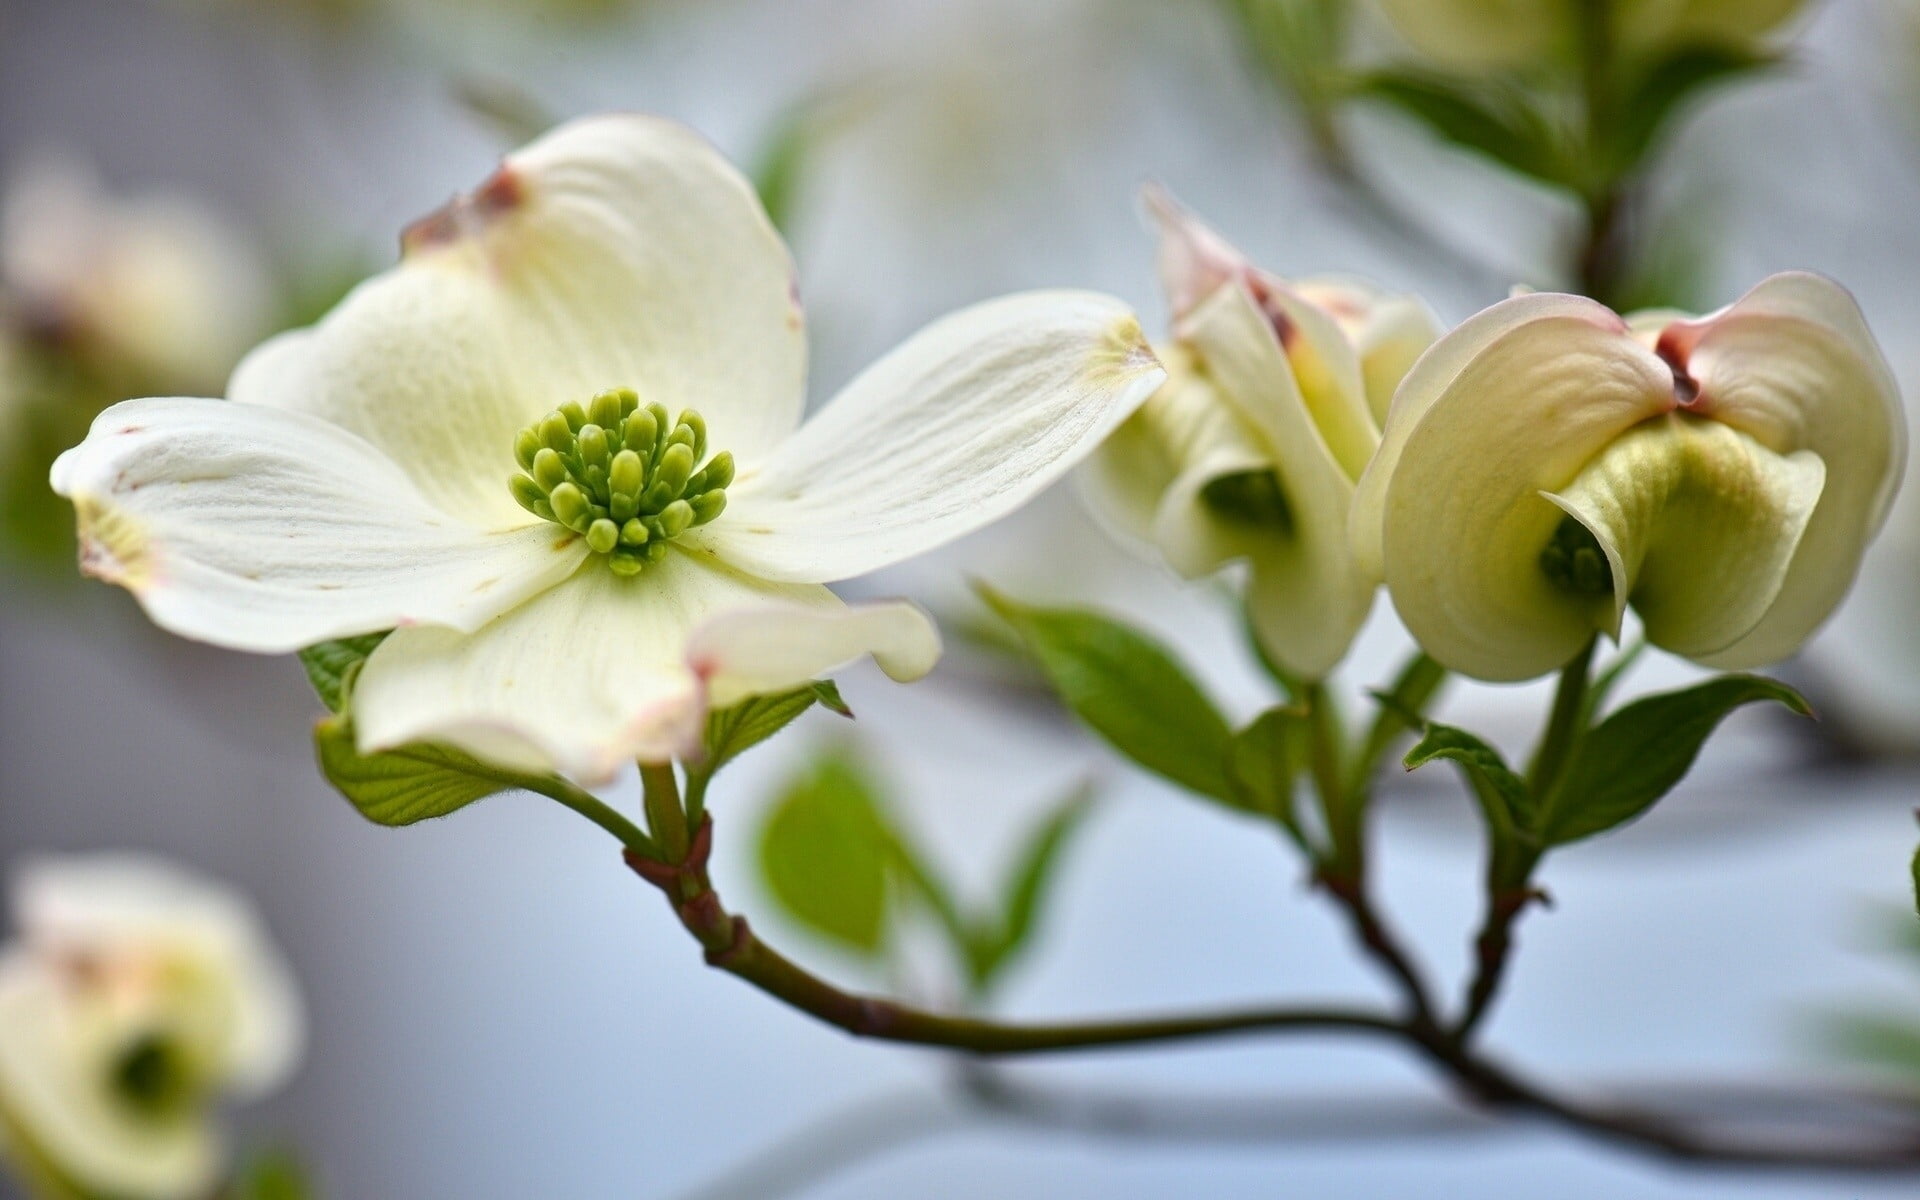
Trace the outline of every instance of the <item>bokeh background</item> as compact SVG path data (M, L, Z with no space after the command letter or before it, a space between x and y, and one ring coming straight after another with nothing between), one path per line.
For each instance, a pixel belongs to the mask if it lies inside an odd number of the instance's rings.
M0 581L0 865L39 850L150 847L237 882L256 896L304 983L314 1023L310 1058L290 1089L236 1118L242 1141L297 1146L332 1198L759 1195L776 1179L818 1197L1322 1196L1803 1197L1911 1195L1911 1182L1753 1176L1662 1166L1538 1129L1461 1123L1426 1073L1377 1045L1259 1041L1020 1064L1016 1077L1207 1115L1183 1131L1038 1129L951 1101L947 1062L920 1052L854 1044L716 974L595 829L529 797L504 797L403 832L366 825L313 771L307 732L318 710L295 662L219 653L158 634L119 591L80 582L68 559L11 551ZM938 312L1011 289L1059 284L1111 289L1162 322L1136 190L1158 179L1273 270L1354 272L1426 296L1450 323L1521 284L1559 286L1572 209L1381 110L1341 118L1372 195L1332 183L1224 4L1193 0L0 0L0 263L16 275L78 202L20 203L56 169L109 197L175 196L229 264L206 305L239 344L312 313L347 281L392 262L399 226L473 183L542 116L627 107L680 117L753 169L775 162L812 327L816 398ZM1908 494L1847 609L1790 670L1828 718L1813 732L1761 713L1740 715L1681 790L1648 821L1554 860L1492 1041L1548 1076L1588 1084L1822 1078L1844 1069L1827 1036L1833 1011L1871 1005L1920 1013L1916 976L1885 946L1904 909L1920 780L1920 495ZM1276 839L1132 773L966 645L969 574L1027 597L1097 603L1132 616L1178 645L1238 716L1262 703L1226 605L1108 544L1066 485L1017 518L852 590L919 597L946 618L957 651L928 682L905 690L862 670L844 682L860 744L947 869L982 890L1044 806L1091 773L1103 802L1069 860L1039 948L1002 998L1008 1012L1058 1015L1378 992ZM1793 65L1703 106L1664 152L1655 195L1690 294L1715 307L1772 269L1815 267L1856 290L1910 397L1920 385L1920 10L1893 0L1827 0L1795 31ZM1380 828L1384 896L1436 971L1460 970L1478 905L1473 815L1448 775L1394 781ZM770 794L818 744L849 729L818 712L722 777L716 874L735 906L837 978L946 999L931 969L875 978L780 918L754 875L751 837ZM1445 711L1518 746L1542 700L1536 689L1456 686ZM1383 603L1350 670L1349 690L1379 681L1405 642ZM1686 679L1691 669L1650 655L1635 689ZM795 1152L796 1141L845 1151L841 1166Z

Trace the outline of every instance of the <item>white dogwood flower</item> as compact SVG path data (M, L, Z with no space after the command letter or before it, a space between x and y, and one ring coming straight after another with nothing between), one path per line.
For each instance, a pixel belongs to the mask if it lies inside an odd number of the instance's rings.
M1651 312L1624 320L1590 299L1558 294L1519 295L1478 314L1434 345L1407 376L1390 411L1381 448L1360 484L1354 511L1355 546L1365 570L1384 581L1405 624L1427 652L1452 669L1489 680L1529 679L1567 663L1598 631L1617 638L1628 606L1640 614L1650 643L1716 668L1750 668L1790 655L1831 613L1851 586L1866 548L1886 518L1904 469L1907 428L1892 375L1852 296L1824 276L1788 272L1768 278L1732 305L1698 320Z
M924 675L940 651L931 620L908 603L848 607L823 586L921 553L1012 512L1093 450L1164 378L1131 313L1116 299L1081 292L1035 292L994 300L938 320L867 370L802 425L805 335L789 257L748 183L699 137L669 122L631 115L573 121L513 155L475 191L408 229L400 266L361 285L317 326L268 341L235 372L228 401L148 398L114 407L54 466L53 485L77 507L87 570L133 590L153 620L180 634L243 650L281 653L334 637L395 628L364 665L352 701L362 751L432 739L499 763L603 779L633 757L660 762L694 744L706 707L799 685L866 652L897 680Z
M1174 343L1160 351L1170 378L1101 450L1088 473L1095 505L1125 532L1150 542L1171 566L1190 579L1212 573L1233 560L1249 563L1247 608L1254 632L1268 656L1293 674L1318 680L1342 658L1370 608L1376 584L1355 568L1347 531L1353 488L1378 442L1376 414L1383 415L1401 376L1438 333L1437 323L1423 303L1349 279L1284 280L1259 270L1220 237L1157 190L1147 204L1160 229L1159 272L1174 315Z
M83 1194L165 1200L209 1195L225 1164L215 1112L222 1101L256 1096L284 1081L300 1058L305 1022L296 990L251 907L232 892L157 860L127 854L33 861L18 872L11 891L18 936L0 952L0 1156L27 1157Z

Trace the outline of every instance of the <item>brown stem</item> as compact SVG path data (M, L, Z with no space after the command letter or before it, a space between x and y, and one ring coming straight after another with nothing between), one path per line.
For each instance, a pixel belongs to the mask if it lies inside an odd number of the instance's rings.
M1920 1124L1876 1144L1843 1145L1811 1138L1799 1143L1777 1136L1755 1139L1718 1137L1648 1109L1581 1104L1549 1091L1469 1048L1433 1020L1424 985L1362 894L1328 883L1354 918L1369 949L1404 979L1412 1012L1400 1019L1344 1008L1273 1008L1125 1021L1029 1025L934 1013L881 998L845 992L787 959L759 940L744 920L725 911L706 870L711 847L711 821L703 820L690 839L685 859L663 864L628 850L624 856L630 868L664 893L681 923L705 949L708 963L735 975L786 1004L857 1036L957 1050L976 1055L1009 1055L1192 1039L1255 1031L1339 1031L1389 1037L1415 1049L1461 1089L1468 1100L1494 1110L1539 1115L1588 1136L1673 1159L1723 1165L1853 1171L1920 1170Z
M1251 1009L1149 1019L1067 1024L1019 1024L930 1012L883 998L846 992L802 968L760 940L744 918L729 913L712 887L706 867L711 845L711 821L704 821L693 836L687 859L678 865L661 864L629 852L625 857L630 868L665 893L679 921L706 950L706 961L795 1008L859 1037L948 1048L983 1055L1025 1054L1098 1046L1135 1044L1264 1031L1339 1031L1398 1036L1398 1023L1387 1017L1344 1008L1318 1007Z
M1345 912L1362 947L1393 977L1400 989L1407 1008L1407 1023L1424 1028L1437 1028L1437 1009L1419 970L1373 906L1362 878L1323 872L1316 880Z

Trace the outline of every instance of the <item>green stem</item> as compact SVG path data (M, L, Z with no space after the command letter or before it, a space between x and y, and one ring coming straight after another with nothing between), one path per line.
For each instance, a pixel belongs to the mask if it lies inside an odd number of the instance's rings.
M1315 681L1301 685L1301 699L1306 709L1309 734L1309 768L1319 800L1337 871L1345 875L1357 875L1361 869L1363 854L1360 829L1363 808L1342 784L1343 730L1331 694L1324 683Z
M658 861L676 863L686 859L690 845L689 827L674 768L671 763L640 763L639 768L643 788L644 804L649 828L659 848Z
M554 800L585 817L611 834L625 847L648 857L658 859L661 853L654 840L623 814L583 789L555 776L529 775L516 777L518 786Z
M1584 720L1588 712L1585 700L1589 684L1592 661L1598 641L1597 637L1588 642L1582 649L1561 671L1552 710L1528 773L1528 784L1533 795L1543 801L1551 791L1571 754L1584 734Z
M1618 107L1615 83L1616 67L1613 22L1613 0L1576 0L1581 70L1581 102L1584 112L1584 149L1587 178L1581 195L1587 228L1577 261L1578 282L1581 292L1605 304L1616 304L1630 251L1627 241L1628 184L1615 153Z
M1513 927L1537 894L1530 881L1542 855L1535 844L1522 839L1520 830L1496 831L1486 874L1486 912L1474 942L1476 963L1462 1015L1452 1031L1454 1040L1463 1045L1490 1011L1504 979L1511 956ZM1588 699L1593 658L1599 640L1596 636L1562 670L1550 715L1528 774L1528 786L1537 803L1545 803L1585 733L1591 714Z

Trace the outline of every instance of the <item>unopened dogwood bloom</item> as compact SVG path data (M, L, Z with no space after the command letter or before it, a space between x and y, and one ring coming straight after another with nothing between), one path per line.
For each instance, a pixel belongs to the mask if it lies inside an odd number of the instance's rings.
M129 854L39 860L20 869L11 889L17 935L0 953L0 1156L28 1159L57 1174L76 1194L164 1200L211 1195L225 1160L215 1119L217 1104L258 1095L284 1081L298 1060L304 1039L303 1013L294 986L251 906L232 892L161 861Z
M85 165L68 159L46 158L31 161L11 178L0 216L0 311L5 322L82 356L97 372L163 389L216 389L241 356L268 329L269 293L264 274L246 240L198 204L182 197L154 195L125 198L109 195Z
M427 739L454 744L496 762L603 779L634 756L659 762L695 744L706 707L799 685L866 652L897 680L924 675L940 650L930 619L904 602L848 607L823 586L918 554L1013 511L1089 453L1164 378L1129 310L1108 296L1042 291L992 301L939 320L867 370L802 426L805 335L789 258L747 182L696 135L664 120L613 115L569 123L512 156L475 191L408 229L400 266L363 284L316 327L268 341L235 372L228 401L150 398L113 407L53 469L54 486L77 506L86 570L133 590L153 620L178 633L238 649L280 653L333 637L396 628L364 665L352 702L363 751Z
M1554 294L1519 295L1482 312L1443 338L1413 368L1394 399L1379 452L1361 482L1354 513L1355 544L1364 568L1385 580L1396 608L1420 645L1448 667L1489 680L1522 680L1560 667L1599 632L1617 638L1628 606L1638 612L1650 643L1716 668L1750 668L1791 654L1838 605L1888 512L1906 461L1905 423L1893 378L1854 300L1833 281L1807 273L1771 276L1726 309L1695 320L1654 312L1624 320L1590 299Z
M1170 378L1103 448L1088 474L1097 506L1126 531L1151 542L1170 565L1187 577L1202 577L1237 559L1249 563L1247 609L1265 653L1290 672L1317 680L1340 660L1370 608L1375 583L1355 568L1347 528L1354 485L1378 441L1376 414L1383 414L1401 376L1438 333L1434 318L1421 302L1344 278L1289 282L1262 271L1157 190L1148 194L1148 208L1160 227L1159 267L1174 317L1173 343L1159 351Z
M1380 0L1383 10L1396 29L1416 50L1437 61L1459 69L1534 68L1556 57L1571 58L1582 33L1581 5L1588 0ZM1801 9L1805 0L1599 0L1608 6L1609 29L1618 47L1643 55L1702 45L1752 49Z

